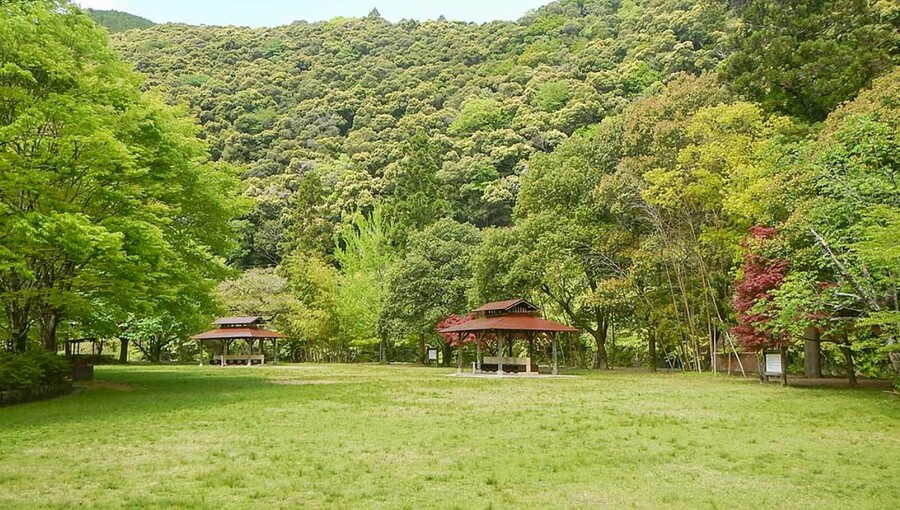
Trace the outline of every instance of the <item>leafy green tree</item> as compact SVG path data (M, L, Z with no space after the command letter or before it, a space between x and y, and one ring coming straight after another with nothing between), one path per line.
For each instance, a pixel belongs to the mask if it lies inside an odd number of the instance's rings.
M117 302L116 308L147 311L178 309L184 312L212 308L212 288L227 272L223 257L231 248L230 219L241 212L242 203L233 199L238 184L229 168L209 164L193 123L182 112L163 105L158 98L140 93L140 79L110 51L106 34L72 6L46 1L9 4L0 13L0 38L5 56L0 91L0 228L5 232L0 253L0 295L8 332L16 349L24 350L30 327L35 324L45 349L56 350L56 331L61 321L89 314L94 302Z
M793 200L794 213L785 220L785 234L793 247L797 270L812 273L816 281L824 283L827 292L817 292L809 304L810 309L824 308L832 324L822 329L837 331L844 342L867 341L867 329L863 328L854 333L842 325L847 322L873 329L879 341L881 352L889 351L896 371L900 366L897 353L897 236L887 233L896 222L900 199L897 134L900 130L900 110L897 106L900 95L900 72L896 71L874 81L871 88L861 93L858 98L833 112L826 121L824 130L805 148L796 161L799 169L791 182L795 195L783 194L783 200Z
M812 121L822 121L836 106L852 98L874 78L891 69L900 57L900 7L889 2L875 2L867 0L812 0L800 2L787 2L776 0L751 0L738 4L737 12L741 22L731 41L734 51L724 65L726 75L736 89L761 102L765 108Z
M480 243L480 232L472 225L458 223L450 219L442 219L411 238L409 251L406 257L393 266L387 276L387 293L379 323L383 334L403 337L414 336L418 343L418 361L424 364L426 337L436 338L434 328L437 323L452 313L463 314L468 308L467 291L471 285L472 273L470 262L471 252ZM449 344L444 343L445 352L444 361L448 362L450 358L446 354Z
M391 228L384 218L381 207L377 205L369 217L359 214L347 225L335 251L335 259L340 268L335 295L335 313L340 326L340 333L346 343L357 348L370 348L380 344L380 359L385 362L387 353L386 337L378 338L378 320L385 302L387 272L396 259L389 237Z
M422 133L417 133L404 148L405 156L386 176L390 197L385 204L385 213L394 227L393 238L399 246L404 247L410 235L432 224L445 214L448 204L442 197L440 185L437 175L442 165L442 158L439 145Z

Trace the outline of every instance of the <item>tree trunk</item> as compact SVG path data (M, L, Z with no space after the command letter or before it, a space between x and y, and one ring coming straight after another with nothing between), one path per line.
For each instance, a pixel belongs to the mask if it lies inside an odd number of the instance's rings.
M657 371L656 340L656 336L654 332L650 332L648 339L648 347L649 369L652 373Z
M426 354L425 337L425 333L420 333L418 339L418 364L424 365L426 361Z
M37 324L39 334L43 347L46 351L55 353L57 350L57 331L60 320L60 312L50 311L40 318Z
M449 342L445 342L442 346L443 351L442 356L441 365L445 367L449 367L452 356L453 351L451 346Z
M19 306L16 302L8 303L6 310L8 319L10 339L13 351L20 353L25 352L27 345L28 332L29 328L28 319L28 307Z
M122 364L127 364L128 360L128 356L129 340L126 338L122 337L119 339L120 343L119 362Z
M858 383L856 376L854 362L852 354L852 349L849 343L841 344L841 350L845 359L845 368L847 372L849 385L852 387L856 387Z
M822 378L820 359L821 357L821 349L820 342L816 340L804 339L804 376L808 378Z
M596 344L596 354L594 360L594 369L608 369L608 356L606 346L608 327L606 320L601 320L596 330L591 331L591 335L594 337Z
M891 362L895 372L900 377L900 352L893 351L888 353L888 357Z

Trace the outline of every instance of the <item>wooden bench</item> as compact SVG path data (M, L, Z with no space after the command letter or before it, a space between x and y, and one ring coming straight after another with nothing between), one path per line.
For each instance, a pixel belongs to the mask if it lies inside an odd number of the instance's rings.
M489 371L496 372L502 359L503 372L527 373L538 373L538 366L528 357L484 357L481 364L482 371Z
M223 357L224 359L224 364L237 364L250 365L255 363L258 364L265 364L265 356L262 354L255 354L251 355L245 354L231 354L227 355L214 355L212 358L210 364L219 365L223 364Z

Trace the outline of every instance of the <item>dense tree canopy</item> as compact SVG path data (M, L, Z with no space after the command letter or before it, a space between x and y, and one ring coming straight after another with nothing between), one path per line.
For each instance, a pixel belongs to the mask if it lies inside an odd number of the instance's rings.
M124 12L113 10L86 9L85 12L100 25L108 29L111 33L115 33L133 29L140 29L152 27L156 24L151 20Z
M72 7L47 1L20 4L3 14L2 122L0 270L9 334L19 344L36 331L49 339L62 317L77 317L82 328L136 342L154 359L153 344L174 352L189 328L215 306L266 315L293 338L283 346L292 359L339 361L381 358L423 361L426 343L449 347L434 326L485 301L524 296L585 333L561 346L567 363L607 368L622 363L707 370L719 354L779 345L792 351L805 328L813 328L869 374L883 373L897 348L900 202L897 194L899 13L896 1L560 0L510 22L386 21L379 15L257 29L166 24L114 34L111 42ZM264 301L241 293L243 287L272 295ZM125 68L113 51L120 52L146 80ZM242 199L235 200L233 173L240 175ZM181 104L197 119L199 129L183 119Z
M140 92L141 79L109 49L107 34L68 5L45 1L7 4L0 13L0 40L3 63L0 72L0 246L0 292L5 320L3 327L16 350L24 350L34 324L45 347L55 351L57 329L64 320L103 330L126 321L129 313L164 314L179 324L192 324L213 309L212 288L227 272L224 256L233 249L230 220L242 212L234 173L224 165L210 163L195 126L180 110L164 106L156 96Z

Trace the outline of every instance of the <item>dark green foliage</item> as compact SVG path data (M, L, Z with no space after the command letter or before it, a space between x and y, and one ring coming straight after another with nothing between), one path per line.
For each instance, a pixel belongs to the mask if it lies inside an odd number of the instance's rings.
M839 104L853 98L858 90L868 85L872 79L891 69L900 59L900 8L896 3L867 0L813 0L795 1L773 0L751 0L737 10L742 23L732 39L734 51L725 66L725 73L736 89L759 101L767 108L807 120L821 121Z
M15 354L0 350L0 391L32 389L44 385L54 385L64 382L69 376L70 367L68 362L60 356L40 350L34 350L19 354Z
M157 24L152 21L142 17L115 10L107 10L85 9L85 11L95 22L104 27L112 33L120 32L133 29L142 29L149 28Z

